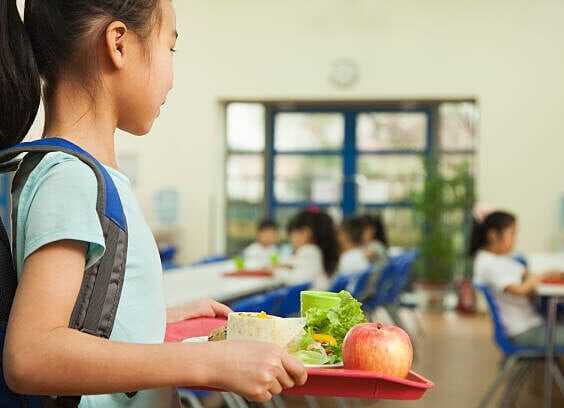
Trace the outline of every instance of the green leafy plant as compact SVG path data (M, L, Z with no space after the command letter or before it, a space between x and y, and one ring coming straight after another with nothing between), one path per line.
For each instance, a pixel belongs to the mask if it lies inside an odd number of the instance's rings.
M474 199L474 181L468 163L452 165L440 171L436 154L424 159L425 177L422 190L413 193L413 199L415 206L416 218L421 227L422 235L418 245L419 256L416 267L418 279L424 282L438 284L444 284L451 281L455 270L461 266L466 270L464 254L471 219L470 214Z

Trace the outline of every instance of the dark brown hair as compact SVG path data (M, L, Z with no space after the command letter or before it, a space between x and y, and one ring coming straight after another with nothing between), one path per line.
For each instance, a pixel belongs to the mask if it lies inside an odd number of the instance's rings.
M516 218L513 214L501 211L495 211L485 217L485 218L481 223L474 219L471 235L469 253L470 256L474 256L478 251L488 245L488 233L491 229L501 234L506 229L515 224Z
M48 103L50 94L63 74L77 80L92 95L94 85L97 81L98 47L108 25L113 21L121 21L144 42L160 20L160 0L26 0L23 23L18 12L16 0L0 0L0 148L5 148L20 142L29 130L37 114L42 92L41 79L45 87L44 92Z
M301 211L290 220L287 226L288 233L305 228L311 229L313 242L321 250L324 268L328 276L332 276L336 269L339 256L339 247L337 239L337 235L335 226L330 216L322 210L315 208Z

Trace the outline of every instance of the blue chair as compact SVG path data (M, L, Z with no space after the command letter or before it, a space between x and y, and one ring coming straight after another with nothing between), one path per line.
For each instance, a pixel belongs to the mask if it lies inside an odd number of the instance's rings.
M486 407L497 390L502 384L507 375L514 370L514 372L508 382L508 386L502 401L501 406L511 406L517 397L518 393L533 365L537 361L543 361L545 357L545 348L543 347L517 345L510 340L502 323L497 303L490 290L486 285L475 284L476 287L482 291L487 302L494 329L494 338L495 342L503 354L503 358L502 367L498 375L483 397L479 407ZM564 354L564 347L555 347L555 355Z
M178 268L180 265L175 262L174 259L178 248L174 245L167 245L169 246L159 247L159 253L161 261L163 271L167 271L173 269Z
M384 307L396 325L406 329L406 325L402 321L397 310L400 306L400 297L408 283L412 267L417 257L417 251L409 251L391 259L388 263L382 270L376 283L376 287L373 294L364 302L363 307L367 313L375 311L379 307Z
M347 289L351 294L355 298L359 300L363 300L367 291L367 287L371 277L373 273L373 267L371 264L368 269L360 273L355 274L351 275L349 281L347 285Z
M348 285L351 278L351 276L349 275L339 275L334 278L334 279L328 291L331 292L337 293L341 291L346 289Z
M202 266L226 261L230 259L230 258L224 255L213 255L211 256L205 257L201 259L190 264L188 265L191 266Z
M302 291L307 290L311 287L311 283L304 283L285 288L285 292L280 302L278 310L275 311L275 314L281 317L286 317L299 315L301 302L300 295Z
M263 311L269 314L276 314L284 297L286 296L287 288L281 288L261 294L250 296L236 301L231 304L231 308L236 312L259 312Z

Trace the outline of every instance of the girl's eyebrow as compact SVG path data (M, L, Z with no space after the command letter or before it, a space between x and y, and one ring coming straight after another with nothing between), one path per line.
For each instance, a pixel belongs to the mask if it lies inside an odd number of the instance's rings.
M172 34L174 38L178 38L179 36L179 34L177 30L174 30Z

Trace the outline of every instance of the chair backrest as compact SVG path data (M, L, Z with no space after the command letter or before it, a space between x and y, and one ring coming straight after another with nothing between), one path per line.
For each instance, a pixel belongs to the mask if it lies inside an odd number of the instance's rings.
M301 302L300 295L302 291L307 290L311 287L311 283L305 283L296 285L286 288L277 311L276 309L274 314L275 314L281 317L286 317L298 315L300 312L300 308Z
M487 303L494 328L494 339L500 349L506 354L511 354L516 351L516 347L510 340L502 323L500 314L497 302L488 286L483 284L475 284L475 286L482 291Z
M413 266L416 260L418 255L417 251L409 251L399 256L397 265L392 275L393 281L394 283L392 289L388 295L389 295L391 301L398 302L401 295L409 282Z
M280 288L261 294L259 294L243 298L232 303L231 306L234 312L259 312L263 311L271 315L278 315L282 301L287 296L289 288Z
M367 286L373 273L374 268L371 264L368 269L360 273L350 275L349 281L347 285L347 289L351 294L355 298L362 301L367 290Z
M234 312L259 312L263 311L269 314L271 314L274 308L273 298L264 294L259 294L240 299L231 304L231 308L232 308Z
M339 275L334 278L334 279L328 291L337 293L341 291L346 289L348 285L351 278L351 275Z
M374 292L363 304L366 309L374 309L380 306L384 305L397 303L401 294L407 285L412 267L417 255L417 251L410 251L391 258L381 271L376 282Z
M205 257L201 259L190 264L189 266L200 266L207 265L215 263L223 262L229 260L229 257L228 257L224 255L210 255L212 256Z

